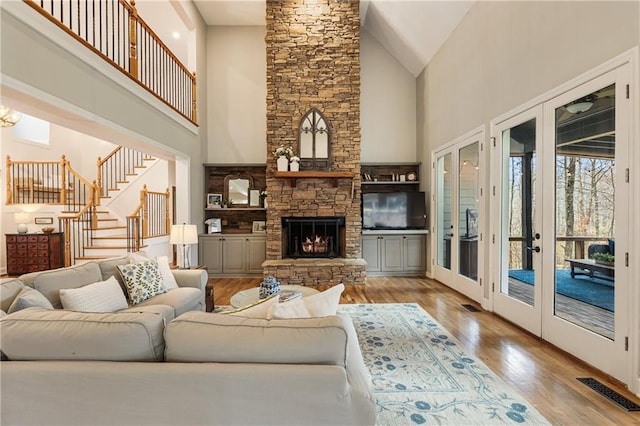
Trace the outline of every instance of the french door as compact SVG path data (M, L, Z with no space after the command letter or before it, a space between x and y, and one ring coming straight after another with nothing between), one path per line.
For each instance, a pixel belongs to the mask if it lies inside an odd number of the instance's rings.
M481 143L485 132L477 131L454 142L449 146L435 153L433 161L432 190L433 198L431 215L433 219L432 230L433 274L435 278L480 303L482 295L479 280L482 271L481 252L478 247L481 243L479 208L481 195L480 181L481 165Z
M629 65L623 65L560 94L526 111L497 123L492 127L495 140L491 181L496 190L492 198L492 234L495 259L491 261L494 284L493 307L495 312L624 382L628 382L630 360L626 349L629 327L629 280L625 256L629 241L630 190L627 174L630 151L630 103L627 90L630 74Z
M496 139L492 180L495 187L492 205L492 216L501 220L493 222L498 226L493 230L496 259L498 266L494 289L493 308L496 313L507 318L534 334L541 336L542 319L542 258L541 254L542 236L542 218L540 202L545 186L539 174L539 160L541 149L543 107L540 105L497 124L494 132Z

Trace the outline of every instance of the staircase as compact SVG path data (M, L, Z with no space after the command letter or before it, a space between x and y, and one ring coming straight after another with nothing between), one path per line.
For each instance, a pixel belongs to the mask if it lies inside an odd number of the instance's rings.
M58 229L64 233L65 257L65 266L89 260L116 256L154 246L168 244L170 221L170 198L168 188L163 192L149 191L143 181L168 184L166 172L159 160L142 153L123 147L117 147L104 160L97 158L97 179L91 182L78 173L63 154L59 161L13 161L7 154L6 169L6 204L46 204L58 214Z
M154 158L145 156L139 159L140 163L129 167L130 172L126 172L121 176L111 180L115 183L114 187L102 186L102 190L99 196L99 206L96 211L98 217L96 222L96 226L92 227L93 235L91 245L84 245L84 255L76 258L77 261L95 260L124 255L128 252L128 238L126 220L118 217L109 206L117 201L118 196L138 180L143 173L158 161ZM144 248L147 244L143 244L140 248ZM98 159L99 167L102 160ZM108 156L113 159L117 156Z

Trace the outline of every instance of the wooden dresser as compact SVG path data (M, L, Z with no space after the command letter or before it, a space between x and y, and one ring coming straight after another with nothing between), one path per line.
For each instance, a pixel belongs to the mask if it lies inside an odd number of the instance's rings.
M7 275L20 275L26 273L59 268L64 266L64 242L63 233L59 232L54 233L14 234L6 234Z

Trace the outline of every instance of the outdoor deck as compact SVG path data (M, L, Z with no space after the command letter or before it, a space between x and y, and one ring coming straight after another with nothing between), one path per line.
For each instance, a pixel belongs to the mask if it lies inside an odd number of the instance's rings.
M614 312L609 311L556 293L556 315L569 321L608 338L614 339ZM533 306L533 297L534 286L522 282L513 278L509 278L509 296Z

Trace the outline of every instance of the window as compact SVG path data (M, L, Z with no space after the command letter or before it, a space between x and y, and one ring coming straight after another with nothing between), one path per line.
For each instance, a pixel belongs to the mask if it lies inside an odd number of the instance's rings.
M299 149L301 162L304 169L330 169L330 163L331 131L327 119L315 108L309 111L302 119L300 123L299 134Z
M13 128L13 136L17 139L42 145L49 146L50 142L50 123L46 121L30 116L26 114L22 114L22 118L17 122Z

